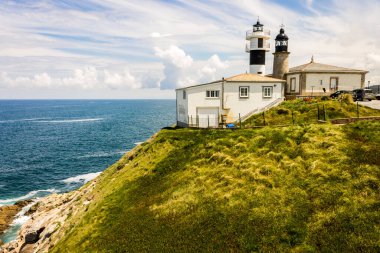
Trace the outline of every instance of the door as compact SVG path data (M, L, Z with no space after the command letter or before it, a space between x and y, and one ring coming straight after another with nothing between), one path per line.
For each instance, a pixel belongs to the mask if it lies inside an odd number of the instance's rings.
M197 109L198 123L200 128L214 127L218 127L219 121L218 122L219 116L219 108L217 107L198 107Z
M330 80L330 91L333 92L337 91L338 89L338 78L336 77L331 77Z

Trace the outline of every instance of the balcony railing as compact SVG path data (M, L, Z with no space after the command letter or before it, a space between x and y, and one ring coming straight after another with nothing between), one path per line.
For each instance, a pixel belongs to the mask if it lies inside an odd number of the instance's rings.
M250 30L246 32L246 38L249 39L253 37L253 36L262 37L270 37L270 32L269 30L259 31L254 31Z
M252 50L270 50L270 42L264 42L263 45L263 47L253 46L250 45L250 43L246 44L246 52L250 52Z

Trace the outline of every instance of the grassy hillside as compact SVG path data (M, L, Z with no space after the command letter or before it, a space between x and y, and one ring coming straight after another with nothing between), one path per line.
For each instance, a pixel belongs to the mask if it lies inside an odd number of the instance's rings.
M357 124L342 126L325 125L295 126L280 128L250 129L230 131L226 130L192 130L188 129L162 130L151 141L136 148L101 175L92 196L85 197L93 200L87 209L72 216L66 225L66 231L59 243L53 248L52 252L243 252L251 251L278 252L380 252L380 148L380 122L362 122Z
M246 127L255 126L260 126L264 125L264 115L265 117L265 125L283 125L316 123L318 120L318 107L319 109L319 120L343 118L354 118L358 116L357 113L359 110L359 117L374 116L380 116L380 111L363 106L354 103L351 96L345 96L340 100L330 100L312 99L307 101L297 100L286 101L264 113L254 115L248 119L242 125Z

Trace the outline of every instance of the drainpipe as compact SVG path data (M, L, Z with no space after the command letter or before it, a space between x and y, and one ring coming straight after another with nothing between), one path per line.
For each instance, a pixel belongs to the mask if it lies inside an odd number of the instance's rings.
M222 92L220 93L222 93L221 97L221 101L222 105L221 104L222 110L225 110L224 101L224 88L225 80L223 76L222 79Z

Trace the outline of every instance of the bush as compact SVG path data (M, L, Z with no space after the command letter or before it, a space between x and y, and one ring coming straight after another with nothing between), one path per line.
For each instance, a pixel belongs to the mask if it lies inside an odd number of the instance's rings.
M280 108L277 110L277 114L280 115L288 115L290 112L290 110L284 108Z

